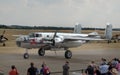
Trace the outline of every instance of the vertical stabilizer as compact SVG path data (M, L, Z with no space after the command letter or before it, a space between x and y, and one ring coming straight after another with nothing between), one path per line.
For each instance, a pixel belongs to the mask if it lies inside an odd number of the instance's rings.
M76 24L74 28L74 33L81 33L81 28L82 30L81 24Z
M112 38L112 24L107 24L105 32L105 38L109 40L109 42Z

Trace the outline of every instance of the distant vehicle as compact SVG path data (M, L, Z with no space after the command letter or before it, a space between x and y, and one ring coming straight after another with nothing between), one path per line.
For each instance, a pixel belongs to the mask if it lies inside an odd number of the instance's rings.
M89 42L87 41L102 40L110 40L111 38L112 33L112 29L111 25L109 25L111 26L107 25L105 35L106 38L104 39L102 39L100 35L96 32L94 32L87 34L81 34L79 31L81 30L81 26L75 26L74 31L74 33L62 33L55 31L57 32L35 32L31 33L28 35L16 35L19 37L16 39L16 43L18 47L26 48L26 54L25 52L24 57L25 59L29 58L28 50L34 48L39 48L38 53L40 56L44 56L45 55L45 51L47 50L56 51L61 50L65 50L65 58L70 59L72 56L72 52L68 49L71 48L81 46L83 44Z
M2 43L4 47L5 46L6 46L5 42L9 39L5 37L4 38L5 31L5 29L2 34L0 36L0 43Z

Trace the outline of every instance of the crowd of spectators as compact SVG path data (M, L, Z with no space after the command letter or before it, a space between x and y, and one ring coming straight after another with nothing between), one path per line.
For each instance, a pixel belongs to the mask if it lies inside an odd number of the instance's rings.
M101 58L101 62L98 63L100 64L96 64L96 62L95 61L91 61L90 63L82 73L81 75L120 75L120 59L116 58L111 59L113 60L108 61L104 58ZM35 67L33 61L32 63L31 61L30 66L27 70L27 75L50 75L51 73L50 69L46 64L44 61L42 64L40 69L39 67L39 69ZM69 75L69 70L70 68L69 63L67 60L64 65L63 63L62 70L63 68L63 74L61 75ZM20 75L19 72L15 66L16 65L12 65L10 71L9 70L8 75Z
M101 63L97 65L97 63L96 65L94 61L91 61L91 62L87 67L85 71L86 75L120 75L120 60L117 58L112 59L111 61L107 61L105 58L101 58Z

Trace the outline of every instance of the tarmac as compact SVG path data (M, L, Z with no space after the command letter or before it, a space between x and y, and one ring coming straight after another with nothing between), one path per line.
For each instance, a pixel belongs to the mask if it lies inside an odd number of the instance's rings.
M2 70L4 74L4 75L8 75L9 72L11 68L11 65L15 65L19 73L19 75L25 75L27 74L27 70L30 66L30 62L34 62L35 66L39 69L41 68L41 65L44 61L49 67L52 73L53 72L62 72L62 65L66 62L64 61L69 61L70 65L70 69L71 71L74 70L78 70L85 69L87 66L91 61L95 61L95 63L99 65L101 61L101 58L105 58L109 61L116 57L120 59L120 49L119 47L113 48L103 48L105 47L98 48L94 48L94 47L89 49L89 48L77 47L79 48L69 49L72 51L73 55L71 59L65 59L64 54L65 51L58 51L57 50L56 55L54 51L46 51L46 52L45 56L39 56L37 52L38 52L38 49L33 49L29 51L30 56L29 59L25 59L24 60L23 55L25 51L25 49L21 48L16 47L18 46L12 47L4 47L0 46L0 70ZM76 75L78 74L76 72L73 72L69 75L74 75L76 73ZM51 74L54 75L62 75L61 73L59 74ZM87 44L86 46L88 46L91 44ZM95 46L95 44L93 45L92 43L92 46ZM85 47L85 44L84 46Z

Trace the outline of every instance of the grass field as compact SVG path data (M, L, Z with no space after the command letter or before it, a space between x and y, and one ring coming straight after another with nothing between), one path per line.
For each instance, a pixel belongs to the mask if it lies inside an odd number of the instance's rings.
M49 32L53 30L34 30L30 29L32 30L28 29L26 30L24 29L0 29L0 34L2 34L4 30L5 30L5 34L3 35L9 39L6 43L8 48L9 47L16 47L15 40L17 38L12 35L27 35L32 32ZM120 43L117 43L107 44L107 41L104 41L100 42L100 40L98 44L98 42L93 42L95 41L91 42L90 41L90 45L88 42L88 44L84 46L85 45L81 46L86 49L88 48L89 49L94 47L97 48L120 48ZM69 32L67 33L72 32L74 31L71 30L59 30L59 32ZM83 30L82 33L88 33L92 32L92 30ZM113 31L113 35L120 34L120 31ZM103 34L104 36L104 31L96 30L99 34ZM54 30L53 32L55 32ZM0 46L2 46L1 44ZM97 46L94 46L95 45Z

